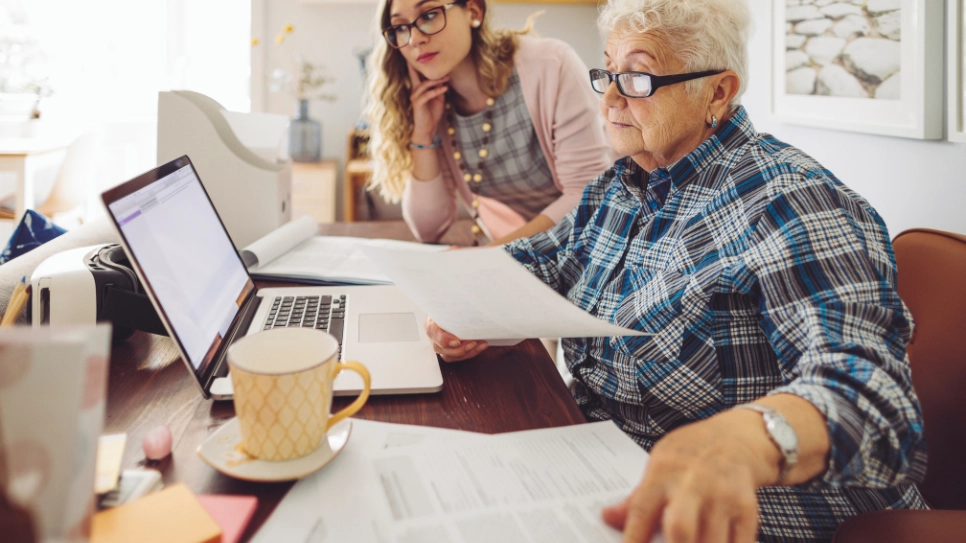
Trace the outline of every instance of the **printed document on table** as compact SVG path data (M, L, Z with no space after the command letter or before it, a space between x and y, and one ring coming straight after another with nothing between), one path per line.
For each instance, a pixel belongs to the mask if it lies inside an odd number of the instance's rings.
M649 455L612 423L605 422L495 435L382 423L353 419L353 431L344 451L324 469L297 482L252 540L256 543L292 542L303 543L487 543L498 541L529 543L591 543L620 541L622 535L604 524L600 516L601 509L625 499L640 480Z
M440 446L444 443L464 443L491 437L484 434L420 426L385 423L352 418L352 426L349 440L340 455L321 470L302 479L293 486L253 538L252 543L292 542L297 543L386 543L392 538L392 524L389 506L380 496L382 492L371 467L371 455L389 451L421 446Z
M460 338L470 340L486 340L495 345L510 343L502 340L517 340L528 338L619 336L640 336L648 333L617 326L597 318L579 308L535 277L501 248L460 250L426 254L375 247L361 248L402 291L440 326Z
M391 284L390 280L360 249L365 246L386 247L404 251L433 252L446 250L447 246L431 245L393 240L332 236L317 236L318 225L311 217L303 216L282 226L244 248L241 252L241 256L250 273L259 278L288 279L319 283L380 284Z
M391 542L482 543L500 541L539 543L591 543L621 540L621 534L603 523L601 509L625 499L642 478L648 454L610 421L574 426L497 435L481 441L385 451L372 457L372 467L379 481L380 498L372 503L387 502L391 511Z

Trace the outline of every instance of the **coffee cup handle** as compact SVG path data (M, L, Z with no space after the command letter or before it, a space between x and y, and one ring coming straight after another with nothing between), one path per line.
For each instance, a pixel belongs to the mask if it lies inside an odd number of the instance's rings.
M335 375L345 370L349 370L354 371L362 377L364 384L363 389L357 398L349 405L338 412L330 416L326 427L326 431L338 422L358 412L365 404L370 394L371 377L366 367L361 363L354 361L344 361L337 364Z

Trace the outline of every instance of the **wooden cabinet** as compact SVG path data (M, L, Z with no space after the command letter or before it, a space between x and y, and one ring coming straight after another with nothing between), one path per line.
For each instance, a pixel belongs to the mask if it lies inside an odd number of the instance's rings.
M321 224L335 222L336 208L336 186L337 160L324 160L317 163L292 163L292 218L307 214Z

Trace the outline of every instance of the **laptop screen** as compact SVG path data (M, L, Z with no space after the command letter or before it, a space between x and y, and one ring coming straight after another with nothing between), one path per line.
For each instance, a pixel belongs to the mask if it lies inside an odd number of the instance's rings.
M105 202L156 300L189 361L196 371L205 370L222 344L246 297L254 288L244 266L190 162L183 157L104 194Z

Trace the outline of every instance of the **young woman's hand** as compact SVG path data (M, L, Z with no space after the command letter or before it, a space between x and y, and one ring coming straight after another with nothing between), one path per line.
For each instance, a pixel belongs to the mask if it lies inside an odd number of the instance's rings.
M439 79L422 81L419 74L412 65L407 64L412 86L411 97L414 119L414 126L412 138L413 143L424 145L431 145L439 122L443 114L445 102L445 94L448 89L449 75Z
M446 362L455 362L465 360L474 357L487 348L488 344L484 341L463 341L454 335L442 329L431 318L427 317L424 324L426 333L433 345L434 350Z

